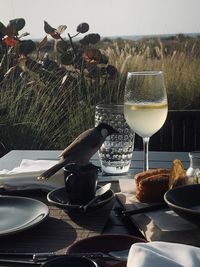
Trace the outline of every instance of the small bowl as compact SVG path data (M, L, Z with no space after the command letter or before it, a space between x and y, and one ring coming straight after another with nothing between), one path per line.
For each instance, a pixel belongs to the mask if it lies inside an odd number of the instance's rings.
M65 266L74 267L98 267L98 265L93 260L83 257L76 257L62 256L64 257L59 257L48 261L40 266L45 267L67 267Z
M67 250L67 253L73 253L82 252L80 253L89 252L94 252L98 251L107 253L108 252L112 251L125 250L130 248L132 244L140 242L147 242L146 240L136 236L120 234L101 234L103 235L98 235L86 238L78 241L69 246Z
M146 240L135 236L130 235L118 234L101 234L103 235L98 235L86 238L78 241L69 246L67 250L67 254L73 253L100 252L107 253L115 251L115 252L120 251L129 250L132 245L132 244L140 242L147 242ZM110 262L103 258L104 259L95 259L99 267L111 267ZM126 261L120 261L117 264L117 261L115 267L126 267Z
M200 226L200 184L193 184L189 185L186 185L174 188L166 192L164 196L164 199L170 208L180 216L188 221L192 223Z

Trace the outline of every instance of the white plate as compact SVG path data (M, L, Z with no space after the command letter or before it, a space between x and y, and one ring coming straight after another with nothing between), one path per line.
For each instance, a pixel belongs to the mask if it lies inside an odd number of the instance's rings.
M23 231L32 227L38 224L44 220L48 215L49 211L48 207L44 203L34 199L22 197L8 196L0 196L0 236L8 235L11 234Z

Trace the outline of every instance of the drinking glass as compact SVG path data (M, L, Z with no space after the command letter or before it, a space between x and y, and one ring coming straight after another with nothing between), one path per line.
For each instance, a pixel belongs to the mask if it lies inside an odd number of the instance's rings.
M143 71L141 72L128 72L125 88L124 101L124 112L125 118L128 124L133 131L143 138L144 160L144 165L143 170L149 170L148 157L148 151L149 141L150 137L160 129L163 125L166 119L168 111L168 106L166 88L165 88L163 72L161 71Z
M193 152L189 152L190 165L186 172L186 175L188 179L187 183L191 184L194 183L200 184L200 151L191 151Z
M124 111L123 104L100 104L96 106L95 117L95 124L96 126L100 123L104 122L110 125L120 133L108 136L103 144L99 150L99 156L101 167L103 172L112 175L122 174L128 172L130 167L133 153L134 145L134 141L135 133L131 130L126 121L124 117Z

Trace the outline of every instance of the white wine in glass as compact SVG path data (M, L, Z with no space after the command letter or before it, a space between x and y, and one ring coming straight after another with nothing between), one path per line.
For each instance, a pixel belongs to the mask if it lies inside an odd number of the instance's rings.
M143 170L149 170L148 159L148 149L149 141L150 137L160 129L163 125L166 119L168 110L167 95L164 80L163 71L144 71L142 72L129 72L127 76L124 98L124 113L126 121L133 131L143 138L144 154L144 165Z

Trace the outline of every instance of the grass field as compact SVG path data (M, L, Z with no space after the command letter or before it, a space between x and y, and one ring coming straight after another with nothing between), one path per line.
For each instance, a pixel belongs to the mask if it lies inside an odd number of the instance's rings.
M157 40L153 43L149 42L142 42L136 43L128 41L121 42L120 44L113 42L112 46L108 46L105 50L111 60L111 64L115 65L121 74L125 76L128 71L155 70L162 70L164 73L167 91L168 95L169 109L179 110L192 109L199 109L200 89L200 39L194 39L194 40L174 41L163 41Z
M25 72L23 77L16 77L16 71L7 74L7 78L0 83L0 140L3 153L12 149L62 149L78 135L82 131L94 125L94 119L95 105L98 103L119 103L123 102L123 93L126 76L128 71L149 70L163 70L167 89L169 105L169 109L199 109L200 95L200 41L198 38L194 39L184 39L179 39L160 41L162 40L147 40L136 42L125 40L120 40L101 42L100 47L101 51L109 57L109 64L114 65L118 69L119 73L118 77L114 80L107 81L100 79L86 79L80 80L79 77L67 87L58 86L58 81L55 75L50 78L45 80L40 78L38 73L30 72Z

